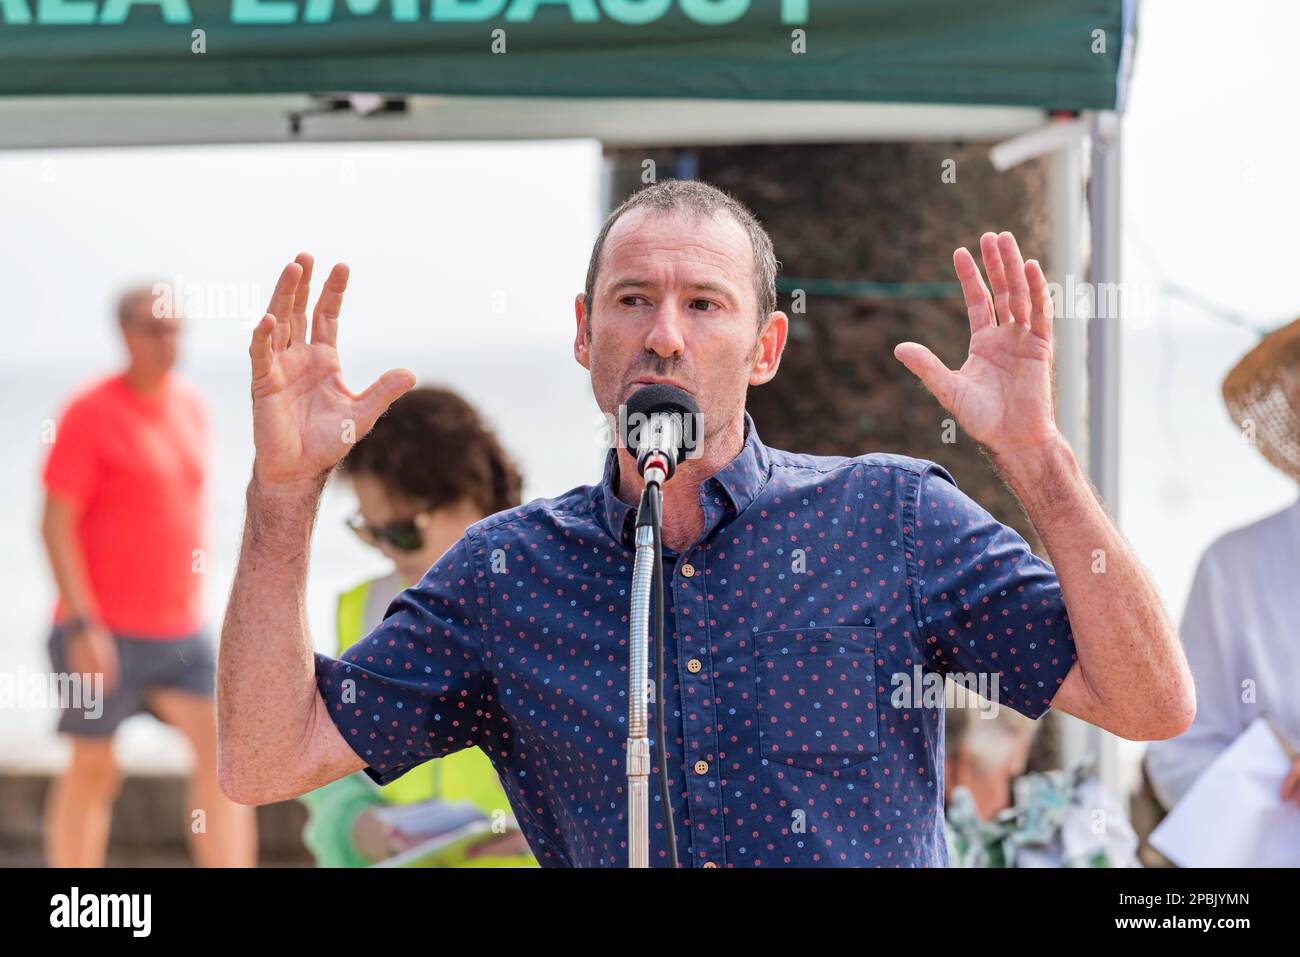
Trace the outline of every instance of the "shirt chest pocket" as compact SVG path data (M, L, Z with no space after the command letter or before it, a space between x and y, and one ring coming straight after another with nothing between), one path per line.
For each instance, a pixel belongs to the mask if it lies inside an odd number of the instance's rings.
M756 705L761 758L773 764L826 773L846 770L871 758L879 751L878 714L874 673L874 634L856 626L810 629L785 629L755 634Z

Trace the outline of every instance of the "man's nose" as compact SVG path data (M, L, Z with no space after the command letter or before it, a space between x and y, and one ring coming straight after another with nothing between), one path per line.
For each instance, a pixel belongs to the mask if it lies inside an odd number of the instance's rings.
M646 349L662 357L682 356L684 352L684 339L682 333L683 316L678 306L671 302L665 302L660 304L654 314L651 327L647 334L645 345Z

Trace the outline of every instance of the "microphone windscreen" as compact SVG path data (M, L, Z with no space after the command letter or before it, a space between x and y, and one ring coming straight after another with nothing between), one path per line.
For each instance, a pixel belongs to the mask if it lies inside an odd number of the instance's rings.
M629 418L633 416L647 417L655 413L679 413L683 415L698 415L699 409L691 395L678 387L667 384L658 383L642 386L629 397L626 406Z
M696 452L702 437L700 413L696 402L690 394L678 387L669 384L657 383L642 386L629 397L622 410L623 416L620 425L622 444L630 450L637 453L641 451L639 447L646 426L655 414L675 414L680 416L681 424L677 454Z

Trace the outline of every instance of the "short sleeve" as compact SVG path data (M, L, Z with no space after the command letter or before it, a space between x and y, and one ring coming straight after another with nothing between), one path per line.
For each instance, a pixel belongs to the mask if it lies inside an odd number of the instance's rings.
M401 592L389 606L382 623L335 659L319 653L314 656L317 686L340 733L367 765L363 770L376 784L385 785L425 762L477 745L482 731L484 675L482 665L479 611L472 556L464 537L433 565L420 583Z
M927 667L1029 717L1038 718L1045 712L1075 660L1075 647L1060 585L1052 566L1035 555L1025 540L1013 529L1001 523L959 489L947 471L932 463L917 476L909 545L910 567L920 633L925 644Z
M47 490L81 508L88 502L102 474L102 462L98 447L99 430L95 426L92 410L84 400L70 403L55 426L54 440L45 463L42 479Z

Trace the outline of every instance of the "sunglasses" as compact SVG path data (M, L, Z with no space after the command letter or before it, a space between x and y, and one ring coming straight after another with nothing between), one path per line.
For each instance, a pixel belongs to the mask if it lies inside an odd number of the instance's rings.
M366 544L376 547L386 543L399 550L408 552L417 551L424 546L423 528L428 522L428 512L423 512L406 521L380 526L370 525L358 512L345 521L347 526Z

